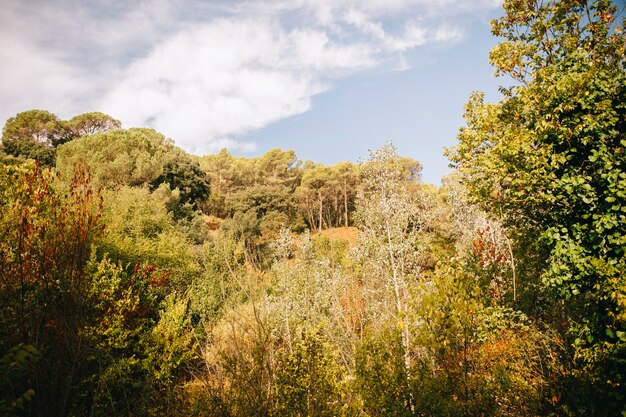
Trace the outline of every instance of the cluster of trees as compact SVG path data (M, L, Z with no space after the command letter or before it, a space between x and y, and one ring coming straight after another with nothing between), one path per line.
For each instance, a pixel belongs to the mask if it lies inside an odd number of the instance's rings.
M51 166L55 164L56 147L62 144L80 137L119 128L122 126L119 121L105 114L98 112L85 113L74 117L67 121L61 120L55 115L47 111L41 110L29 110L8 119L2 131L2 144L0 151L7 155L33 159L45 166Z
M293 151L273 150L257 158L236 158L225 151L205 157L190 156L156 131L143 128L122 129L110 116L90 112L63 123L46 111L28 111L8 120L3 130L0 181L0 415L109 416L177 415L202 416L588 416L614 416L626 413L626 157L626 71L624 23L615 22L616 8L607 1L535 1L505 0L505 16L493 22L493 33L505 39L490 55L498 73L511 75L515 81L499 103L488 104L478 92L469 99L458 145L447 153L456 169L439 188L420 183L420 163L400 156L391 144L372 152L359 164L344 163L331 166L299 161Z
M307 161L303 163L297 159L294 152L275 149L258 158L235 158L225 150L216 155L200 157L200 166L208 175L213 185L212 203L208 208L208 213L220 216L232 216L252 210L256 210L260 220L268 216L267 221L293 226L301 230L307 227L313 230L320 230L331 227L348 226L352 224L351 216L360 179L358 166L348 162L327 166Z

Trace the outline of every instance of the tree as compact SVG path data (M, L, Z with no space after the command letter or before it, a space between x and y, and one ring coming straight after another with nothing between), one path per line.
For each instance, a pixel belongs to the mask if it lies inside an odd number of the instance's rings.
M320 164L316 164L304 170L301 186L299 190L300 199L307 209L309 224L312 228L317 228L319 232L323 229L324 221L323 215L324 211L325 191L327 184L330 180L330 168Z
M75 116L68 121L63 122L63 137L59 144L87 135L93 135L93 134L121 128L121 122L115 119L110 116L100 112L91 112Z
M359 180L358 170L356 166L349 162L345 162L337 164L333 167L333 171L337 177L337 181L340 185L343 207L343 219L345 228L349 226L349 214L354 205L354 201L356 196L356 190Z
M277 325L284 340L290 348L294 344L298 331L302 329L310 330L323 324L325 334L334 345L336 354L344 365L353 364L353 353L355 334L349 326L347 318L354 311L349 311L345 302L345 298L349 290L350 281L340 268L331 264L330 259L323 257L320 260L315 252L315 243L307 232L298 239L284 228L273 246L277 258L271 269L272 284L267 307L269 314L277 320ZM290 259L296 253L295 259Z
M44 165L54 165L55 151L51 148L56 145L58 140L62 134L62 130L61 121L52 113L42 110L31 110L19 113L15 116L8 119L2 131L2 150L9 155L33 159Z
M231 169L234 163L234 158L226 149L222 149L218 154L205 156L199 160L200 168L209 176L213 189L213 194L221 195L225 193L230 185L232 176Z
M55 149L44 144L35 142L28 139L21 139L19 140L3 142L1 147L4 153L13 157L27 159L31 159L36 161L43 166L54 166L56 157L56 151Z
M255 173L255 184L260 183L270 185L274 185L278 184L283 185L292 189L295 188L301 163L297 158L293 150L283 151L279 149L272 149L260 157L255 159L254 163Z
M56 137L60 132L60 121L56 115L44 110L31 110L19 113L15 116L8 119L3 129L2 140L4 142L9 141L28 140L50 146L52 145Z
M179 157L168 162L164 165L161 175L150 183L150 188L154 191L162 184L167 183L172 190L178 189L180 193L179 207L189 204L192 209L199 209L200 205L209 197L210 191L210 184L204 172L200 169L198 164L190 159L187 155L181 154ZM181 215L180 209L174 213Z
M624 361L626 357L626 185L626 71L624 21L615 23L616 7L609 1L508 1L503 4L507 15L492 22L492 33L506 39L491 51L490 59L499 75L509 74L515 82L512 88L503 88L504 98L499 104L485 104L481 94L474 94L466 107L467 126L459 133L459 145L448 154L461 172L477 203L512 229L518 243L518 252L524 254L523 247L535 249L525 260L538 266L532 275L541 275L544 298L563 303L563 317L559 317L557 303L542 315L556 322L567 320L581 379L591 383L589 396L583 397L587 404L577 403L581 414L614 415L626 411L626 397L622 394L626 376Z
M87 113L76 116L68 121L62 121L56 115L44 110L28 110L8 119L3 129L2 142L2 148L7 154L36 160L41 164L50 166L54 165L56 153L54 148L62 144L83 136L120 128L120 122L105 114L98 112Z
M425 225L425 216L417 195L409 190L414 178L405 174L403 159L398 156L396 150L390 143L376 151L370 151L370 158L360 165L364 188L359 196L356 217L362 233L359 240L358 250L354 252L370 296L365 301L369 305L370 313L386 326L399 326L405 373L410 369L412 362L410 349L411 339L407 306L410 288L417 283L421 273L417 260L419 253L417 245L417 235Z
M102 214L106 227L97 243L100 250L110 256L112 260L120 262L132 270L137 264L153 265L168 272L172 287L183 287L199 270L199 266L194 256L189 243L175 222L174 217L168 210L159 193L150 193L146 187L124 187L113 190L103 190L104 200Z
M284 349L278 353L276 360L276 378L275 387L277 402L273 415L308 416L312 417L337 416L342 408L342 395L340 382L342 375L341 369L334 360L330 344L325 341L324 334L320 331L316 332L312 329L302 331L296 335L295 339L289 350Z
M182 152L174 147L173 143L161 134L151 129L145 128L133 128L126 130L120 129L98 133L85 137L79 141L74 141L61 145L58 149L58 156L57 167L60 172L70 172L77 163L82 162L90 167L95 183L99 186L110 187L146 185L156 180L163 172L164 166L171 160L176 158Z

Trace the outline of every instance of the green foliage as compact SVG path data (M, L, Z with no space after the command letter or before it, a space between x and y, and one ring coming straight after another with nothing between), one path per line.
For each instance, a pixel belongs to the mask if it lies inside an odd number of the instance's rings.
M33 159L43 165L54 166L56 157L56 147L64 143L82 136L119 128L120 122L107 115L98 112L88 113L76 116L68 121L59 120L57 116L44 110L28 110L8 119L3 129L1 149L7 154L26 159Z
M151 194L147 188L122 187L114 191L109 189L104 192L103 220L107 226L98 242L98 248L116 261L120 261L131 269L137 264L153 265L168 271L172 285L184 285L199 272L199 265L187 239L175 222L173 217L158 194Z
M30 139L16 139L18 140L4 141L2 144L2 149L4 153L22 159L32 159L44 166L54 166L56 157L56 150L53 148L43 143L36 142Z
M0 233L3 237L0 245L0 350L5 351L21 343L33 345L43 355L33 372L35 396L32 402L32 414L42 415L45 409L48 415L63 415L69 411L76 396L76 384L83 370L85 351L81 348L83 341L80 331L86 320L89 303L86 294L88 283L84 271L90 252L90 247L100 230L100 197L91 190L88 176L79 168L64 191L50 171L31 164L17 165L1 165L0 170Z
M120 122L102 113L85 113L63 123L48 112L33 110L9 119L3 131L0 167L0 380L0 411L3 415L104 416L138 415L256 416L443 416L616 415L626 412L623 388L626 381L626 174L624 170L626 81L624 24L615 23L616 8L607 1L504 1L506 15L492 23L493 33L506 39L490 53L497 74L514 78L501 103L487 104L480 92L470 96L457 147L447 153L458 169L440 188L420 184L421 163L400 156L389 143L358 165L343 163L331 166L299 161L293 151L272 150L256 158L236 158L225 151L194 159L153 129L120 129ZM53 165L57 154L58 174L33 163ZM94 186L83 168L92 168ZM312 238L305 227L319 231ZM350 240L334 239L343 232Z
M313 248L316 258L322 260L329 260L331 266L340 266L345 264L344 260L348 254L350 247L349 241L344 239L333 239L323 235L320 235L313 238Z
M40 352L32 345L19 344L8 351L0 360L0 402L0 413L5 416L17 416L24 412L27 408L35 393L34 389L30 387L28 380L33 371L34 366L41 356Z
M57 145L58 141L62 134L62 127L61 122L54 114L41 110L32 110L20 113L15 116L8 119L2 131L2 149L6 154L27 159L33 159L43 165L50 166L54 165L55 161L55 149L52 147Z
M308 161L304 164L301 183L296 192L302 214L306 219L310 228L321 230L325 227L349 226L351 214L355 207L355 202L358 186L360 182L358 167L347 162L328 167L320 164L314 164Z
M276 373L275 389L276 393L276 406L271 415L279 416L338 416L342 407L341 383L342 375L341 369L333 358L332 345L325 341L321 333L308 330L301 332L290 346L289 350L285 349L278 353L275 361Z
M120 129L97 133L75 141L68 142L58 148L57 167L60 172L70 172L76 164L80 162L90 167L95 184L99 186L113 188L126 185L131 186L146 185L156 180L163 172L163 168L168 161L180 152L164 136L151 129L143 128L133 128L126 130Z
M409 388L407 371L404 362L405 353L402 342L402 335L397 331L391 331L386 334L372 335L366 339L359 347L356 364L357 385L364 402L364 408L367 414L373 416L411 416L411 394Z
M451 266L437 269L431 280L415 299L416 304L412 306L418 325L415 330L416 344L422 347L418 368L421 376L417 381L416 389L428 392L421 394L416 393L416 406L431 409L436 413L450 413L454 415L534 415L545 412L545 399L543 391L554 380L558 367L559 346L540 333L526 316L519 312L497 306L487 307L483 292L486 288L480 285L480 276L467 271L467 266L453 262ZM429 397L428 393L434 391L431 395L436 401Z
M266 243L271 241L282 227L286 227L289 220L295 218L295 206L292 195L287 188L280 186L273 186L261 185L243 189L231 195L226 202L227 209L234 219L242 216L249 216L254 212L258 222L258 229L255 233L255 237L254 241L260 243Z
M281 214L287 218L290 226L293 230L302 231L307 226L312 229L318 229L349 225L351 215L355 207L356 190L360 181L357 166L347 162L327 167L307 161L304 165L296 157L294 152L274 149L257 158L248 159L232 157L225 149L216 155L205 156L200 159L200 166L211 179L213 195L204 207L205 212L222 217L233 216L238 211L244 213L253 208L257 210L259 221L263 221L264 215L274 212L272 221L263 228L268 231L261 236L261 242L266 243L276 236L281 227L275 219Z
M210 191L210 186L205 174L200 169L198 164L185 155L180 155L180 157L169 161L163 166L162 173L154 180L150 183L150 187L153 191L158 188L161 184L168 184L171 190L179 189L179 201L174 211L177 217L184 217L184 207L187 205L194 210L199 209L204 201L209 197Z
M535 247L540 261L532 260L538 269L529 272L542 278L544 290L553 300L566 300L564 317L570 324L570 336L575 348L575 356L583 371L578 377L594 382L598 404L585 412L615 414L626 409L626 398L622 393L626 342L617 335L626 332L624 317L626 229L626 174L623 156L626 126L626 72L624 24L615 22L616 8L606 0L589 2L505 2L506 16L493 22L493 33L506 39L492 51L491 58L498 74L510 74L519 84L505 91L505 98L500 104L485 104L477 94L469 101L466 112L467 127L459 133L460 144L449 154L461 171L476 201L516 231L522 244ZM612 404L610 411L599 402Z
M211 235L204 243L202 250L202 273L189 283L187 294L189 298L189 313L194 323L200 326L208 326L217 322L232 308L248 299L248 294L242 288L242 283L247 281L248 270L246 263L245 249L241 243L224 234L220 233Z
M120 121L115 119L110 116L100 112L91 112L75 116L68 121L63 123L63 127L65 136L63 142L76 139L84 136L121 128L121 124Z
M3 129L2 138L3 143L23 140L27 140L49 146L53 146L61 131L61 121L53 114L43 110L31 110L19 113L15 116L8 119Z
M88 294L92 308L90 315L91 319L82 331L86 340L85 349L89 351L88 361L94 373L81 382L82 391L89 394L81 406L90 408L92 415L127 415L129 409L140 415L150 415L169 407L173 401L168 395L163 395L160 391L171 390L181 376L182 371L189 363L195 352L188 327L187 302L168 288L168 272L149 266L136 266L131 273L106 257L99 261L94 256L88 266L88 273L91 278Z
M156 284L161 284L162 277L154 276L156 271L139 267L131 273L126 272L122 267L105 258L100 261L93 257L89 266L89 274L92 278L88 294L91 301L93 320L82 330L91 348L89 359L96 373L82 381L83 391L92 390L87 399L91 412L95 415L126 415L127 410L134 409L140 413L148 407L150 401L151 387L146 367L142 361L143 351L145 347L145 334L149 332L156 319L159 296L154 290L151 277Z

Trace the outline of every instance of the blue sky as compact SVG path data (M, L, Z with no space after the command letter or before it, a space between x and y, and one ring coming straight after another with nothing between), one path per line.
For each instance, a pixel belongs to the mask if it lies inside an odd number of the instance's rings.
M90 111L102 111L122 120L123 127L150 126L165 134L189 152L206 155L227 146L235 155L255 156L275 147L294 149L299 157L329 164L345 160L355 161L390 139L402 154L422 161L424 182L437 183L448 170L442 147L454 145L456 133L462 122L463 105L473 90L486 91L488 99L497 100L497 85L508 80L495 80L487 60L489 50L496 42L489 33L489 20L501 13L499 0L150 0L131 2L120 0L4 0L0 20L0 61L12 64L0 66L0 121L33 107L48 110L63 118Z
M366 157L369 149L379 148L387 141L392 141L401 154L421 161L423 165L423 181L439 185L440 178L451 171L442 149L454 146L458 129L463 125L463 108L472 91L485 91L487 100L499 100L498 86L507 83L508 79L492 77L493 70L488 61L488 52L498 42L489 32L488 19L474 23L462 41L448 47L428 51L424 60L413 68L403 71L378 73L355 76L337 83L332 90L314 97L311 111L279 121L261 130L245 136L241 140L258 143L258 152L276 147L294 149L300 157L329 164L347 160L357 162L359 158ZM245 156L246 152L233 152Z

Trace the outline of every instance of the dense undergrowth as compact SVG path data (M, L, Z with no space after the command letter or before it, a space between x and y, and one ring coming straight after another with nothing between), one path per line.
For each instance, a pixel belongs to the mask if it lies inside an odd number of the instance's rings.
M257 158L236 158L226 151L203 157L190 156L153 129L121 129L118 120L93 112L63 122L48 112L32 110L11 118L3 128L0 183L0 415L65 416L588 416L615 416L626 413L626 217L624 36L611 3L506 1L504 17L493 23L494 34L506 38L490 56L498 72L517 79L499 104L487 104L478 93L470 99L457 147L447 152L456 170L437 187L420 183L420 162L399 156L390 143L358 162L331 166L299 161L292 151L273 150Z

